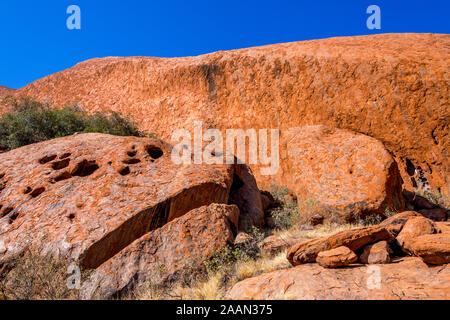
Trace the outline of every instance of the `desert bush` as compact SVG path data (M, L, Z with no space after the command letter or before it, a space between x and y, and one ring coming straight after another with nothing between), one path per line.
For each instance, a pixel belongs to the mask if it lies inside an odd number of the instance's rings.
M4 145L11 150L26 145L47 140L67 136L79 132L95 132L123 136L145 136L136 127L133 123L123 118L119 114L112 112L108 113L100 112L90 115L84 112L78 106L67 107L60 109L53 109L48 105L26 98L8 100L8 105L12 106L12 111L3 115L0 119L0 145Z
M241 261L248 261L259 257L261 253L259 245L264 238L264 233L258 228L254 226L248 230L249 239L242 243L237 245L231 246L227 246L213 253L213 257L204 263L206 269L209 274L217 272L225 268L232 267L236 262Z
M78 299L78 291L73 289L69 289L67 285L67 281L70 275L67 273L69 262L63 259L56 259L36 255L27 249L26 251L2 264L0 267L0 299L7 300L51 300L74 299Z
M279 187L277 186L272 186L270 191L276 202L277 207L271 211L271 215L273 219L274 224L274 228L280 230L289 229L299 221L300 217L297 202L288 196L290 192L288 188L284 186Z
M380 224L383 220L383 216L382 216L378 214L371 214L364 218L363 221L359 222L364 226L371 226Z
M248 260L249 258L239 247L233 248L231 246L227 246L213 253L213 256L208 260L204 262L208 274L213 274L225 268L231 267L238 261L244 260Z

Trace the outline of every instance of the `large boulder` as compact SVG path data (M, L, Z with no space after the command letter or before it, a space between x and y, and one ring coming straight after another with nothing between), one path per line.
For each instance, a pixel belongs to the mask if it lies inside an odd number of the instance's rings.
M319 265L326 268L335 268L347 266L359 260L355 253L345 246L342 246L337 248L325 251L320 252L317 257L316 260Z
M170 159L171 146L157 139L130 137L121 137L99 134L80 134L27 146L0 154L0 239L0 261L30 246L40 254L47 255L64 256L77 261L85 268L96 268L135 240L152 230L156 229L196 208L213 203L227 203L234 176L234 165L177 165Z
M349 222L358 220L374 214L383 215L386 210L404 210L404 203L402 193L402 180L396 163L380 141L367 136L346 130L342 130L320 125L290 129L284 134L287 140L288 158L283 164L282 168L283 172L289 173L289 177L285 176L286 184L298 197L298 201L303 213L311 215L318 213L327 217L337 217L344 222Z
M307 264L288 269L280 270L244 280L238 283L228 292L227 297L234 300L250 299L259 300L286 299L311 300L440 300L450 300L450 265L439 267L428 267L420 258L408 257L391 264L382 264L375 266L352 266L351 268L327 269L315 264Z
M71 68L36 81L18 90L17 95L29 96L62 107L75 101L89 112L108 109L133 117L141 129L156 133L163 139L169 142L175 127L193 130L193 120L202 120L206 125L223 130L230 128L279 128L281 132L280 155L288 150L282 133L290 128L313 124L321 124L362 133L380 140L396 158L405 182L408 186L425 184L448 195L450 166L448 154L450 143L448 136L448 120L450 116L448 105L449 50L450 36L446 34L385 34L356 37L345 37L289 43L229 51L223 51L201 56L169 59L146 57L111 57L86 61ZM295 173L294 169L271 176L260 175L259 163L251 166L259 185L268 187L273 183L280 183Z
M290 248L287 253L287 258L291 264L295 266L301 264L315 262L318 254L323 251L334 249L341 246L348 247L351 251L356 251L371 243L384 240L389 241L393 241L393 237L386 228L378 226L346 230L342 231L328 237L323 237L299 242Z
M239 209L233 205L214 204L195 209L183 216L172 221L161 228L151 232L136 240L125 248L119 253L96 269L82 285L79 296L83 299L107 299L126 294L133 290L136 291L148 289L149 284L156 286L175 280L186 272L191 272L220 249L233 242L235 231L238 225Z
M427 234L419 236L412 241L409 245L409 250L415 255L422 258L425 262L430 264L437 265L447 264L450 263L450 233L441 233L439 234Z
M397 243L405 253L411 254L412 252L411 247L411 243L418 237L422 235L431 234L435 234L436 230L434 223L430 220L424 217L411 217L405 224L402 230L397 237L396 240Z
M391 262L391 256L393 252L388 242L386 241L380 241L376 243L365 246L360 256L360 261L365 264L385 264Z

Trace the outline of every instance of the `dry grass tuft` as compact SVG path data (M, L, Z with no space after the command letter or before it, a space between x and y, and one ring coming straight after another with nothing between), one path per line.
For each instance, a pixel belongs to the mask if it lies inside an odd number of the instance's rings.
M70 275L67 273L68 261L39 256L34 254L27 250L26 251L5 263L0 266L0 299L5 300L66 300L78 299L78 290L69 289L67 285L67 281Z
M282 238L296 238L309 239L313 239L321 237L329 236L338 232L345 230L364 227L365 225L360 223L350 224L341 224L341 225L333 223L325 223L324 225L318 226L313 229L309 230L302 230L299 226L295 226L287 230L280 230L275 233Z

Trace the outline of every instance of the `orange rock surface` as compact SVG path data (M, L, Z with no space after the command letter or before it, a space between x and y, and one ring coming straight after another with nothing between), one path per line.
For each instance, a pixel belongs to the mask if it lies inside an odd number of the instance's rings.
M299 205L303 214L308 215L319 214L326 218L333 217L348 222L363 219L367 216L376 214L383 215L386 210L400 211L404 209L404 203L402 193L402 180L396 162L380 142L370 137L347 130L336 129L320 125L288 129L285 134L287 141L287 157L283 158L281 176L286 186L297 195Z
M11 89L0 85L0 99L1 99L6 96L8 95L12 95L16 90L15 89Z
M228 292L227 297L234 300L247 299L263 300L270 299L326 300L431 300L435 299L444 300L450 299L450 265L435 267L429 267L418 257L408 257L391 264L382 264L375 266L380 269L373 269L373 266L365 266L337 269L325 269L316 264L307 264L288 269L280 270L265 274L239 282Z
M369 245L364 248L362 253L360 256L360 261L365 264L379 264L390 263L391 261L392 250L389 245L387 241L381 241L374 244Z
M235 169L232 165L175 165L170 157L172 146L157 139L129 137L121 137L99 134L79 134L31 145L0 154L0 261L19 252L28 245L41 254L62 255L80 261L80 265L86 268L95 268L113 256L132 242L152 230L156 229L196 208L213 203L227 203Z
M446 264L450 263L450 233L440 233L438 234L427 234L419 236L412 241L410 245L410 248L414 255L420 257L427 263L437 265Z
M104 263L91 274L88 280L83 283L80 293L81 299L107 299L122 294L126 294L128 290L146 289L150 282L154 286L163 284L180 276L182 272L193 272L189 269L199 266L216 252L228 244L233 244L234 234L238 224L239 210L235 205L212 204L192 210L185 215L172 221L161 228L150 232L132 243L111 259Z
M434 234L436 231L435 225L432 220L428 219L424 217L410 217L407 221L401 231L397 236L396 241L405 253L412 253L411 247L411 243L418 237L424 235L430 234Z
M437 34L384 34L368 36L336 38L290 43L208 54L202 56L170 59L143 57L93 59L79 64L69 69L38 80L17 91L17 95L25 95L60 106L77 103L89 111L114 110L132 118L146 131L157 133L163 140L170 141L173 130L181 128L193 130L193 120L203 120L206 126L220 129L235 128L279 128L281 132L281 156L286 157L287 143L284 132L293 127L321 124L355 131L379 139L395 157L407 187L430 184L433 189L449 195L449 158L450 143L448 125L450 115L449 100L450 36ZM255 164L252 168L260 185L283 184L283 175L260 176Z

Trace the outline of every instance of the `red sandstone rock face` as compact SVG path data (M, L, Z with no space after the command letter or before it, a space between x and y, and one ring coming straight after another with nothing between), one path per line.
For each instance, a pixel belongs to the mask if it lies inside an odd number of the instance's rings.
M130 290L146 289L145 284L159 285L180 276L184 272L190 272L189 268L201 265L216 252L228 244L232 244L234 239L234 233L238 225L239 210L236 206L214 204L195 209L159 229L147 234L135 241L94 271L90 276L88 280L83 283L80 293L81 299L108 299L121 294L125 294Z
M30 245L41 254L63 255L79 261L84 268L95 268L113 256L132 242L152 230L156 229L198 207L212 203L227 203L234 173L233 165L175 165L170 158L171 146L159 140L147 138L121 137L98 134L80 134L31 145L0 154L0 261L22 250L25 246Z
M14 94L15 90L16 91L15 89L11 89L0 85L0 99L4 98L6 96ZM0 110L1 112L1 108Z
M398 244L402 249L406 253L412 253L411 245L414 240L418 237L424 235L430 234L434 234L436 231L435 225L434 225L433 221L424 217L411 217L405 224L402 230L397 237L396 240Z
M93 59L79 64L72 68L37 81L19 90L16 94L31 96L42 101L50 101L59 107L69 103L77 103L90 111L110 109L131 117L145 130L156 133L169 143L173 130L183 127L192 130L193 120L203 120L206 126L221 128L279 128L281 132L281 156L286 155L287 147L284 132L293 127L321 124L355 131L379 139L395 157L407 187L422 184L422 178L427 179L432 188L449 195L450 145L448 122L450 115L449 100L450 36L431 34L386 34L360 37L347 37L282 44L217 53L196 57L165 59L141 57ZM260 186L283 183L281 173L273 177L261 176L257 166L251 166ZM295 172L283 172L286 176Z
M288 130L285 134L288 154L284 159L281 173L283 183L298 196L298 202L303 212L313 214L318 213L326 217L334 216L343 221L354 221L369 215L378 214L383 215L386 209L395 210L403 210L404 204L402 193L402 181L396 164L393 158L380 142L367 136L349 131L322 126L308 126Z
M0 116L4 113L8 111L9 109L7 105L2 104L4 98L10 95L13 95L16 91L15 89L11 89L0 85ZM2 153L2 148L0 148L0 153Z
M280 270L244 280L236 284L229 292L227 297L234 300L247 299L263 300L276 299L321 300L327 299L346 300L409 300L431 300L435 299L446 300L450 299L450 265L438 267L428 267L420 258L408 257L394 263L378 265L380 280L379 286L375 280L376 275L371 266L366 266L338 269L325 269L316 264L307 264L284 270Z

